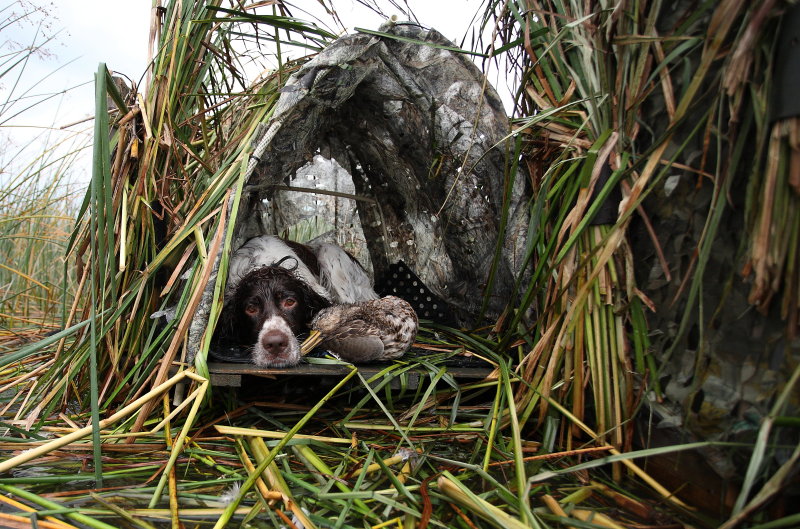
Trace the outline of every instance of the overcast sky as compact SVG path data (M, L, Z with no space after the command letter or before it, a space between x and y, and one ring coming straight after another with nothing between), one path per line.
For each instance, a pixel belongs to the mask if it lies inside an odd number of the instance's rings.
M56 37L47 45L48 57L35 57L24 67L25 77L16 85L15 95L34 96L44 94L54 94L47 104L22 112L20 116L4 124L2 129L15 144L24 143L35 131L40 132L48 128L59 129L66 125L94 115L93 77L100 63L105 62L110 70L123 73L137 82L146 70L152 0L6 0L6 7L0 7L0 20L8 20L11 12L30 11L31 4L41 8L25 20L1 29L0 40L5 55L13 44L30 45L37 30ZM408 4L422 25L433 27L458 44L463 39L482 0L408 0ZM376 29L385 19L353 0L333 0L337 13L350 32L355 26ZM318 9L319 0L294 0L293 4L301 8L293 10L294 17L309 19L302 8ZM0 102L5 101L16 82L9 75L0 79ZM30 97L18 102L11 110L7 106L0 109L0 116L4 119L26 107ZM410 17L386 1L380 1L387 15L396 15L402 20ZM89 134L91 122L70 128ZM70 88L83 84L78 90ZM402 0L394 3L404 5Z

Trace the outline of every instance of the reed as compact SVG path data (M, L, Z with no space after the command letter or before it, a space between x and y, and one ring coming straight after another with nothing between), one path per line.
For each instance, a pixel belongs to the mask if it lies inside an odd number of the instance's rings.
M634 218L648 222L643 200L676 163L705 175L708 167L741 160L739 146L755 129L741 130L723 150L705 149L706 165L692 168L683 156L691 141L706 145L722 116L753 124L746 105L724 105L745 95L742 83L723 92L720 74L733 66L723 55L766 1L749 6L739 0L703 3L665 36L658 32L662 1L619 4L571 1L485 1L478 26L495 28L496 43L474 45L475 60L507 60L518 86L512 136L519 155L508 170L534 189L524 271L503 318L480 329L456 329L425 322L417 346L431 354L399 360L368 380L354 369L322 391L314 403L290 403L268 396L249 402L229 390L208 387L206 357L224 286L217 284L199 352L189 365L185 345L191 322L216 262L223 278L231 245L231 222L240 204L252 138L271 114L284 81L304 60L286 60L285 47L299 43L312 55L336 37L325 24L294 19L284 4L263 3L259 9L213 0L206 3L171 1L155 11L150 43L153 56L146 89L122 90L103 64L98 68L92 178L82 202L59 190L82 143L61 154L51 150L0 188L0 228L0 248L13 256L0 265L0 373L0 450L9 457L0 467L0 487L13 524L36 517L42 527L77 523L100 528L119 521L142 528L160 523L222 527L235 522L260 528L301 523L306 527L613 527L651 524L654 516L628 487L648 496L661 519L713 525L653 478L633 459L711 446L706 443L633 451L632 420L648 390L660 396L656 357L649 339L648 311L657 307L636 285L628 230ZM795 250L791 244L761 261L768 234L797 232L795 204L766 193L749 204L748 246L759 304L780 291L789 330L796 323ZM756 491L767 453L776 449L774 425L788 423L785 392L762 427L730 527L744 523L786 483L788 466ZM678 333L684 333L701 296L710 243L719 228L732 175L720 171L713 180L714 198L693 275L685 279L687 311ZM761 188L788 186L791 125L781 124L768 139L760 128L762 147L776 154L765 166ZM276 50L277 68L251 83L235 59L241 46L267 37ZM484 358L495 372L480 382L460 384L444 361L458 353ZM618 188L623 198L605 224L592 223ZM174 305L177 315L161 327L149 315ZM181 384L185 400L170 405L165 391ZM295 228L299 238L328 227L316 224ZM33 344L20 341L50 329L60 331ZM335 27L335 5L322 1L328 12ZM48 467L49 476L35 476L35 465ZM93 435L92 445L75 441Z

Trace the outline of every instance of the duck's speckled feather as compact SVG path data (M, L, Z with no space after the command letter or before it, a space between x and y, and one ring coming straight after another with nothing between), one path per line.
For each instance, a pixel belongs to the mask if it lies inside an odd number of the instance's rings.
M397 358L411 347L418 329L418 318L412 307L406 301L394 296L388 296L377 300L369 300L351 304L334 305L320 311L311 323L312 329L319 331L324 338L322 345L348 361L361 362Z

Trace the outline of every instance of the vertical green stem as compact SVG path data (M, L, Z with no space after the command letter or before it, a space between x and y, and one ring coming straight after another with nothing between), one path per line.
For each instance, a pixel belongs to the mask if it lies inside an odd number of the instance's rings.
M526 483L527 479L525 473L524 463L521 442L521 437L520 426L518 420L516 407L514 405L513 393L510 382L510 375L508 365L502 362L500 368L500 374L506 395L506 399L509 404L508 411L512 433L512 442L514 454L517 491L520 503L520 515L523 523L527 522L528 505L529 507Z
M98 397L98 343L99 333L96 313L98 301L97 297L98 291L104 284L100 258L101 230L99 220L103 207L104 198L103 189L109 160L108 143L109 128L106 96L107 69L105 63L100 63L95 79L95 100L96 104L93 155L93 167L91 185L92 204L93 212L91 216L91 276L90 335L90 389L93 453L93 461L96 484L98 488L103 486Z

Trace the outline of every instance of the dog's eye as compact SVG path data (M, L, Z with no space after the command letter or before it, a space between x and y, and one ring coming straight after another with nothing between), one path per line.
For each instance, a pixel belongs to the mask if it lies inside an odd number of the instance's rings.
M296 299L289 297L282 300L281 303L284 308L290 308L296 305L297 301Z
M259 312L259 308L256 304L252 303L248 303L245 308L245 312L249 315L257 315Z

